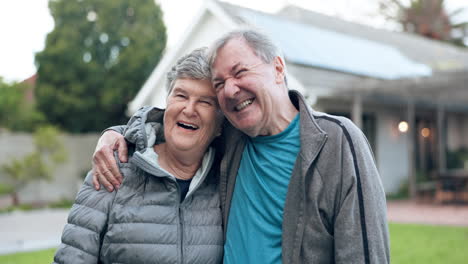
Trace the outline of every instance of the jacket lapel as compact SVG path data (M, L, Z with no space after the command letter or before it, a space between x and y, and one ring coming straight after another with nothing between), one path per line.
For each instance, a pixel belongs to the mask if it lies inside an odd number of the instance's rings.
M223 217L224 235L224 239L226 239L227 223L236 179L237 174L240 164L244 147L245 147L247 136L235 128L227 121L223 129L225 138L224 155L220 167L220 195Z
M283 263L294 263L294 260L299 256L304 228L305 224L304 213L306 189L306 176L308 171L322 149L327 139L326 133L320 129L313 116L310 108L305 102L304 98L297 91L291 91L290 96L291 100L300 111L300 141L301 147L291 177L289 185L283 214L282 239L282 257Z

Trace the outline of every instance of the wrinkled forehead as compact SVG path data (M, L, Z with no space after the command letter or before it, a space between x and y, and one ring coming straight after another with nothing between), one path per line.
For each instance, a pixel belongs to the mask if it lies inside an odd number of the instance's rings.
M246 65L255 64L262 60L256 54L254 50L250 47L246 41L242 39L237 38L230 40L224 45L218 49L215 56L212 64L211 69L213 76L221 72L229 71L237 65Z

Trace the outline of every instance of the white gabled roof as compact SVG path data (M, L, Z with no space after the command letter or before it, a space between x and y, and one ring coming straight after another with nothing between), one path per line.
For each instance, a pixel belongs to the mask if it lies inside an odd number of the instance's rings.
M350 34L346 34L328 30L311 25L294 22L279 17L246 10L238 12L250 23L266 30L269 35L278 43L284 53L286 60L292 63L362 76L380 79L398 79L406 77L417 77L430 76L432 72L431 68L423 64L414 62L408 58L397 49L389 45L383 43L356 37Z
M154 105L160 107L165 107L165 97L166 93L165 88L166 74L181 55L181 52L186 42L190 40L195 30L200 24L204 16L209 12L216 15L225 26L229 28L233 28L237 25L218 5L211 1L206 1L203 5L186 30L181 39L174 47L169 50L162 56L162 60L160 61L134 99L129 104L127 112L130 115L136 111L141 107L145 105Z
M165 108L165 75L178 58L195 48L206 45L226 32L249 25L262 29L272 37L284 52L287 66L288 87L301 91L313 103L317 96L332 96L347 91L373 89L377 91L383 82L387 83L391 80L416 79L426 78L430 82L434 77L433 72L448 70L468 71L468 52L443 43L408 34L375 29L308 11L292 6L287 7L275 15L265 13L213 0L207 0L192 21L179 43L165 54L133 101L129 103L128 113L131 114L144 105L152 105ZM450 67L440 67L449 63Z
M145 105L152 105L160 107L165 107L165 99L166 95L165 86L165 82L166 74L179 57L188 52L187 45L197 32L200 27L204 26L203 22L206 16L211 15L221 24L224 32L212 32L212 40L231 30L242 27L243 23L235 19L232 15L227 13L225 9L221 8L220 4L216 1L209 0L204 3L199 11L192 21L181 39L176 46L166 52L143 86L134 99L130 102L126 113L130 115L136 111L141 107ZM292 75L288 73L289 86L293 89L298 90L304 93L306 92L301 83ZM309 101L313 102L316 98L310 97Z

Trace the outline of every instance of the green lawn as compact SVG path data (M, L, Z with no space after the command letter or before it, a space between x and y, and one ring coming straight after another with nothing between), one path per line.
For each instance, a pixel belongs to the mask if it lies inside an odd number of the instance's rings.
M420 264L418 263L443 264L447 263L454 264L464 264L468 263L468 227L458 227L436 226L421 225L399 224L390 224L391 248L391 263L398 264Z
M390 224L391 244L391 264L443 264L447 263L454 264L464 264L468 263L468 227L429 226L425 225L395 224ZM56 249L50 249L48 250L0 256L0 263L5 264L40 264L51 263Z
M47 249L49 250L45 250L32 252L17 253L8 255L0 255L0 263L5 264L44 264L51 263L56 249Z

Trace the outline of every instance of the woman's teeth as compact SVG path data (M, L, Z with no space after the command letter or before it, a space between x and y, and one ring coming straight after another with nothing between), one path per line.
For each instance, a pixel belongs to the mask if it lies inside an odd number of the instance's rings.
M197 126L190 124L180 122L176 123L181 127L187 129L195 130L198 129L198 126Z

